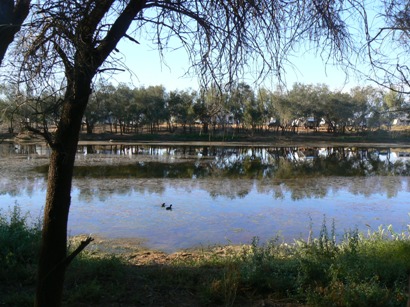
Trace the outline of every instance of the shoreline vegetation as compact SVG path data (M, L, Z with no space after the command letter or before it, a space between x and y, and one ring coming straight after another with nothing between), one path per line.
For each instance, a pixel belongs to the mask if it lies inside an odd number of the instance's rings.
M119 144L137 145L141 144L162 145L196 145L201 146L211 144L215 146L247 146L269 146L278 147L301 146L315 147L338 146L365 147L397 147L410 148L410 127L406 126L398 126L388 130L382 129L357 132L335 133L329 133L323 130L315 131L303 129L297 132L281 132L265 131L253 133L246 133L232 134L217 130L215 133L202 134L194 133L184 133L178 129L171 133L166 130L154 133L147 133L147 132L135 134L131 133L111 133L104 131L88 134L83 131L80 135L79 141L79 145L84 144L96 145ZM0 141L6 142L27 143L45 143L45 140L40 136L28 131L24 131L17 134L4 133L0 133Z
M72 262L67 271L63 306L389 306L407 306L410 265L410 229L396 234L392 225L370 230L366 233L360 233L355 229L346 231L343 239L336 242L334 224L324 219L320 233L316 238L307 233L307 238L296 240L290 244L282 243L279 237L273 237L269 243L261 244L256 237L249 245L233 246L213 246L188 249L169 254L145 248L143 241L137 239L123 240L108 240L98 237ZM172 144L230 146L240 145L259 146L303 146L318 147L333 146L372 147L393 147L410 148L408 130L398 131L379 131L356 134L337 135L321 133L240 135L233 138L219 135L209 136L170 134L115 135L106 133L80 134L80 144L149 144L168 145ZM35 278L40 237L41 221L32 225L27 224L27 216L23 216L18 205L6 212L0 211L0 264L0 306L31 306L34 298ZM0 140L7 142L38 143L44 141L34 135L25 133L17 135L0 134ZM70 238L70 249L74 251L84 237L79 236Z
M98 238L76 257L67 270L63 306L299 306L406 306L408 289L408 276L410 269L410 228L397 234L391 225L361 233L354 229L346 231L342 240L336 243L334 224L324 218L320 233L316 238L309 234L307 238L296 240L292 243L283 243L279 237L273 237L271 241L261 244L256 236L248 245L228 246L213 246L179 251L171 254L145 249L139 245L139 241L106 240ZM2 247L0 254L0 306L31 306L34 298L35 276L37 265L37 252L41 234L41 221L28 225L26 215L22 215L20 207L16 205L7 212L0 211L0 243ZM69 250L73 252L85 237L77 236L69 239Z

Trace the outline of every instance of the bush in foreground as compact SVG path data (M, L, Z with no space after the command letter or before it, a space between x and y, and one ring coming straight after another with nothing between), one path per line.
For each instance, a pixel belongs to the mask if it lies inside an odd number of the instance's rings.
M292 244L276 244L272 242L261 246L254 242L243 261L243 284L281 298L292 298L298 301L314 306L405 306L407 301L407 291L408 275L410 267L410 243L408 233L395 234L390 226L386 228L381 227L376 231L370 232L366 235L353 231L345 234L343 240L337 244L334 236L328 234L324 224L320 237L306 241L300 240Z
M8 212L0 211L0 304L13 306L20 305L32 304L34 295L34 285L38 259L37 254L41 236L41 225L39 222L32 224L28 223L29 214L23 215L19 206L15 205L13 208L9 208Z
M160 264L155 261L136 264L135 260L141 253L126 253L115 256L100 253L91 247L77 257L67 270L64 306L156 306L160 305L193 306L234 306L251 305L262 300L268 305L306 306L405 306L407 299L407 287L410 264L410 241L408 232L395 233L391 226L362 234L355 230L346 233L340 241L336 242L333 226L329 233L325 222L319 237L306 240L298 240L291 244L282 243L277 239L261 245L256 237L250 245L236 248L222 248L185 253L190 257L169 257ZM31 306L34 295L37 254L40 238L40 223L29 226L27 216L16 206L7 213L0 212L0 306Z

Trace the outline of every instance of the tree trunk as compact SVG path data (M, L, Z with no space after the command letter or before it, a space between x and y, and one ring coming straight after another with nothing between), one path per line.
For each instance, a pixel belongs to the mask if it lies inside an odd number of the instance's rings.
M42 244L41 244L36 297L35 306L48 307L60 307L62 296L65 272L67 261L67 226L71 197L72 178L75 158L81 126L81 120L88 100L89 92L85 87L80 95L75 95L72 97L82 97L81 101L74 101L70 98L66 98L62 115L56 133L55 140L52 145L52 150L48 174L48 182L42 234Z
M136 0L131 0L123 9L97 48L95 48L93 38L102 19L112 6L112 1L99 1L103 4L94 10L86 10L78 28L79 40L72 41L76 51L73 64L69 61L61 48L56 48L64 63L67 85L60 119L54 140L48 140L52 148L48 177L48 182L41 243L35 306L40 307L59 307L61 303L66 267L73 257L67 258L67 226L71 197L72 176L82 120L91 91L91 82L98 69L116 46L119 41L124 35L137 14L145 5L146 1Z
M203 133L206 134L207 134L209 130L208 125L209 124L205 122L204 124L203 122Z
M86 132L88 135L92 135L93 133L94 124L91 123L87 120L85 121L86 125Z
M16 33L20 31L21 25L25 19L28 15L30 7L30 0L5 1L3 0L0 3L0 38L1 36L0 45L0 65L3 60L9 46L13 41Z
M59 150L53 150L50 160L46 204L44 212L44 223L42 237L42 244L40 252L40 260L38 272L38 278L36 302L35 306L59 306L61 301L65 270L65 264L67 240L67 228L68 214L70 205L71 175L73 162L71 162L73 154L65 153Z

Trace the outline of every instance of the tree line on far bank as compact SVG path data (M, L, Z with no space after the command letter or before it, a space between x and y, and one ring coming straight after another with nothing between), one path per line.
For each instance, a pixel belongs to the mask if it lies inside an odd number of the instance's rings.
M300 128L315 129L321 125L326 127L328 132L339 132L343 133L347 130L361 130L367 128L380 129L381 127L390 128L392 124L409 124L409 103L402 94L392 91L381 90L371 86L353 88L349 92L333 91L325 84L309 85L296 83L288 92L279 88L272 90L262 87L254 89L247 83L237 83L228 91L221 91L216 86L196 91L191 89L167 91L163 85L144 87L130 87L125 84L115 85L100 83L95 86L83 118L83 125L88 134L94 133L97 126L106 125L111 133L140 133L145 130L151 133L157 132L160 126L166 126L168 131L173 132L178 125L184 133L198 131L205 134L211 131L230 129L237 132L253 132L269 129L280 131L295 131ZM13 87L4 85L1 89L3 94L0 103L3 124L7 125L9 132L18 132L25 129L42 129L54 126L61 114L56 106L61 98L50 93L43 93L40 98L31 98L29 92L15 97Z

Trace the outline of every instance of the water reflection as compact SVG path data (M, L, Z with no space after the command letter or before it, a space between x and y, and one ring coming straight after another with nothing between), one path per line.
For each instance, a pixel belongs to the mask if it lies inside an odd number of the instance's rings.
M367 224L375 228L382 224L393 224L399 228L408 225L410 186L409 168L410 150L401 148L378 149L374 148L310 148L175 146L83 146L79 147L73 184L72 207L70 214L70 234L85 233L95 233L111 237L145 237L151 247L169 250L210 243L248 242L256 235L266 240L281 231L288 240L306 234L311 219L319 228L324 214L329 219L335 219L339 230L357 227L366 230ZM19 147L2 144L0 162L3 176L0 180L0 208L4 208L16 201L32 212L36 217L44 204L48 155L47 147ZM175 208L171 213L160 209L161 202L173 203ZM164 233L173 234L164 237Z
M78 185L79 193L79 197L92 201L94 197L100 200L105 199L107 195L113 194L124 195L128 195L136 192L142 194L160 194L164 192L171 183L173 188L187 191L200 190L205 191L209 194L211 198L222 197L232 200L238 198L242 198L249 194L254 190L258 193L262 194L270 194L273 199L282 199L288 194L292 200L299 200L315 198L323 198L339 192L344 191L353 195L360 195L366 197L370 197L375 194L382 194L389 198L397 196L400 191L410 192L409 183L408 178L397 177L389 178L380 177L360 178L347 179L343 177L334 177L330 180L325 178L320 178L309 180L304 180L273 182L245 180L238 181L236 180L196 180L150 181L156 184L148 184L148 181L140 180L115 180L107 187L105 183L100 181L74 181Z
M140 178L208 178L206 177L237 179L286 179L325 176L369 176L373 175L390 176L397 175L408 176L410 172L410 154L404 149L397 149L393 151L389 149L372 149L336 147L328 148L270 148L256 147L248 148L240 147L236 148L222 147L176 147L126 146L125 145L101 147L85 146L79 149L79 153L86 154L90 152L96 155L130 156L133 163L119 165L115 164L97 165L77 165L74 175L78 177L101 178L121 178L125 177ZM137 158L146 156L150 157L149 161ZM45 173L46 167L38 170ZM80 155L77 159L81 160L85 157Z
M196 185L193 189L207 190L212 197L223 195L231 199L245 197L254 186L258 191L272 190L274 198L282 198L285 193L292 195L292 199L315 198L323 197L332 191L344 188L356 195L369 195L380 192L384 193L389 197L393 197L402 189L400 176L408 176L410 171L410 150L402 148L391 149L334 147L324 148L284 147L221 147L199 146L131 146L127 145L95 146L79 146L75 174L76 180L105 178L111 181L122 178L143 179L155 178L162 179L196 179L192 183ZM47 156L49 152L48 147L43 145L26 145L2 144L0 148L2 157L13 157L17 155L36 156ZM22 182L16 184L15 175L9 178L5 177L1 180L3 194L18 195L19 191L33 189L32 185L39 185L29 177L21 178ZM96 180L87 180L91 186L81 188L81 194L86 194L101 198L101 193ZM370 180L363 180L361 184L357 184L358 179L351 179L344 182L319 180L323 177L374 177L371 184L365 184ZM112 185L112 190L107 193L127 193L136 188L129 186L125 182L120 185ZM157 193L165 189L160 182L153 191L141 184L141 189L148 189L148 193ZM207 180L224 182L219 189L209 188ZM46 175L48 166L44 163L32 169ZM239 179L244 180L239 186L237 183ZM128 159L115 159L119 157Z
M0 157L13 156L18 155L33 156L37 155L44 156L48 156L50 153L50 149L47 145L43 144L28 144L0 143Z

